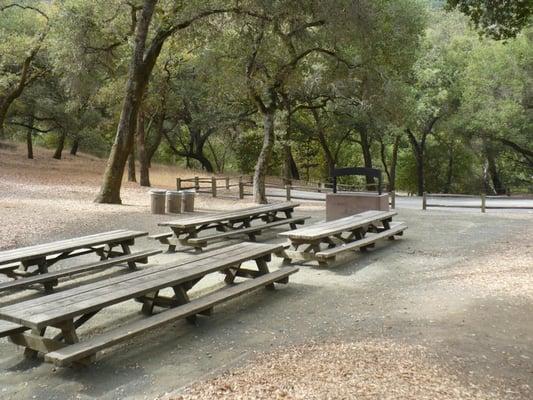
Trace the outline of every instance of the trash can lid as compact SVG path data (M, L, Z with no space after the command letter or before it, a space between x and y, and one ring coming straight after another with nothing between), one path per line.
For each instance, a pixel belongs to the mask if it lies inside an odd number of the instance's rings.
M152 189L151 191L150 189L150 194L164 194L168 191L165 190L159 189Z
M166 191L166 195L169 196L177 196L181 195L181 192L179 191L174 191L168 190L170 191Z

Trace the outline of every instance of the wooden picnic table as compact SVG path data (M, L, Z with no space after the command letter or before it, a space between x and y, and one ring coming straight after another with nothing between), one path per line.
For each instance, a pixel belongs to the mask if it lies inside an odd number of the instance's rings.
M262 230L288 224L292 229L296 229L298 224L303 224L308 217L292 217L293 210L300 204L292 202L283 202L225 212L206 214L159 223L159 226L171 227L172 232L153 235L149 237L155 239L168 246L168 252L175 251L178 243L184 246L191 247L198 251L202 250L210 241L246 233L250 241L255 241L255 235L260 234ZM213 229L219 232L200 237L198 233ZM260 223L252 224L255 220Z
M289 238L284 255L286 263L296 259L302 260L317 261L322 266L327 266L334 261L337 255L345 251L359 249L363 251L374 246L375 242L384 238L394 239L395 235L402 235L407 226L402 222L393 223L391 218L398 214L393 211L381 211L372 210L330 221L319 223L296 230L284 232L278 235Z
M134 245L135 238L148 235L148 232L128 230L116 230L85 236L8 250L0 251L0 273L15 279L49 273L49 267L62 260L87 254L96 253L102 261L113 257L122 256L130 268L135 269L135 256L126 257L131 254L130 246ZM44 285L50 290L49 282Z
M34 356L38 352L46 354L46 360L62 366L81 360L89 361L101 349L112 346L145 331L180 318L192 319L199 313L209 314L214 305L260 287L273 287L274 282L287 283L289 274L297 272L297 268L287 267L273 272L269 271L267 264L272 254L282 251L283 246L244 242L218 250L207 252L185 261L177 261L124 275L100 281L0 308L0 326L4 325L5 331L4 336L8 336L12 342L26 348L26 354ZM142 311L149 317L113 329L93 337L83 342L79 342L77 330L102 309L129 300L136 300L142 303ZM190 301L187 293L202 277L214 272L224 272L227 287ZM254 260L258 269L241 268L241 263ZM171 288L174 296L164 296L159 292L166 288ZM152 315L155 306L169 308L169 310ZM236 277L252 278L244 283L233 284ZM52 329L59 329L59 334L44 336Z

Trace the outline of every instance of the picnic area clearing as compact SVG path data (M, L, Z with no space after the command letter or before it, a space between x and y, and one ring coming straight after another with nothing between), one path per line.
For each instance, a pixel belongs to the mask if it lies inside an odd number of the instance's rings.
M146 332L113 348L101 360L82 369L61 368L36 360L23 360L22 351L4 338L0 340L0 397L8 399L30 398L41 399L123 399L199 397L219 384L210 378L234 370L237 375L228 382L236 397L255 385L258 398L270 398L264 388L276 389L293 381L311 384L319 378L333 383L338 370L355 373L338 380L339 394L351 384L378 385L385 383L399 391L416 384L423 393L435 394L435 377L441 377L448 390L456 388L463 398L531 399L533 384L533 323L530 317L533 306L533 216L529 214L490 214L398 209L393 221L404 221L409 228L404 236L394 241L380 241L368 252L351 254L330 268L321 270L312 265L300 266L289 285L280 287L274 294L261 290L224 304L209 318L199 317L196 326L180 320ZM92 201L98 185L97 172L82 171L76 160L64 160L50 169L52 161L36 159L33 167L2 168L2 219L7 225L2 237L2 249L26 246L118 229L157 233L169 231L156 225L170 216L150 216L145 189L128 188L124 193L127 206L96 205ZM140 319L139 304L132 301L109 306L85 324L79 334L81 342L96 337L112 325L122 326ZM198 197L203 209L230 210L230 206L249 207L246 203ZM115 276L132 273L119 267L63 282L57 290L68 290L83 279L93 279L100 274ZM304 203L295 209L294 217L310 215L309 226L324 219L324 210ZM181 253L151 255L158 265L197 256ZM286 240L276 235L288 228L284 226L263 232L259 241L279 244ZM260 375L266 368L282 364L295 372L278 381L278 375ZM37 297L32 291L20 291L1 298L4 304ZM135 241L135 251L166 248L142 236ZM336 369L316 369L317 351L324 351L324 367L339 354ZM202 296L213 282L208 280L190 296ZM209 245L207 251L222 248L241 239ZM69 267L69 260L61 260L51 270L58 271ZM40 177L39 170L50 168L46 175L56 174L54 179ZM291 398L302 398L306 393L295 387ZM95 262L90 254L81 257L83 263ZM444 390L431 398L448 399ZM273 264L281 265L282 259L273 258ZM96 159L95 169L102 168ZM314 361L314 368L305 368Z

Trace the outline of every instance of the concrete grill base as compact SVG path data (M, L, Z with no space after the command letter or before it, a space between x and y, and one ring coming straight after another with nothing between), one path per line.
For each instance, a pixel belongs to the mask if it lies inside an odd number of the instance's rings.
M341 193L328 193L326 196L326 220L328 221L340 218L359 213L364 211L371 210L389 211L389 197L388 193L381 194L369 192L345 192Z

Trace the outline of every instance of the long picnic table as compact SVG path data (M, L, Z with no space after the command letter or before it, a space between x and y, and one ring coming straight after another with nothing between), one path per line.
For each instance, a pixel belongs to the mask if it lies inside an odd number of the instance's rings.
M398 213L391 211L383 211L371 210L350 216L334 220L319 223L299 229L278 234L289 239L284 254L285 263L289 263L293 260L317 261L320 266L327 266L334 261L337 255L346 251L360 249L362 252L375 245L375 241L386 238L393 240L396 235L402 235L407 226L404 222L392 222L392 218Z
M283 246L245 242L205 253L185 261L176 261L89 284L0 308L0 324L5 324L5 334L13 343L25 347L27 355L35 356L37 352L46 354L46 360L61 365L82 361L91 361L97 352L145 331L180 318L194 319L197 314L210 314L214 305L260 287L274 287L274 282L287 284L289 276L299 270L294 267L285 267L270 273L267 263L272 254L282 251ZM102 309L129 300L136 300L142 303L142 311L148 317L97 335L83 342L79 342L77 330ZM226 287L193 300L186 293L207 274L221 271L225 276ZM245 261L254 261L258 269L248 269L241 266ZM161 291L167 288L172 289L173 296L162 296ZM170 309L153 315L153 311L156 306ZM233 284L237 277L252 278L242 283ZM53 336L44 336L52 329L61 330Z
M248 240L255 241L256 237L262 230L288 224L291 229L296 229L298 224L303 224L308 217L292 217L293 210L300 204L292 202L284 202L224 212L206 214L159 223L159 226L169 227L173 232L154 235L149 237L156 240L168 246L169 253L175 251L178 244L201 251L210 241L233 236L237 234L244 234L248 236ZM218 233L202 236L198 236L201 232L215 229Z
M134 244L136 238L148 235L148 232L128 230L116 230L85 236L8 250L0 251L0 273L18 280L22 277L30 277L41 274L47 276L49 272L49 267L62 260L87 254L94 253L103 261L115 257L123 257L119 259L127 264L133 270L136 266L135 261L142 262L143 257L137 258L136 254L132 255L130 247ZM87 270L100 267L95 264L81 268ZM51 289L51 282L45 282L45 288ZM0 289L10 286L10 284L2 283ZM33 279L39 282L39 277ZM101 266L108 265L104 262ZM117 264L109 262L108 264Z

